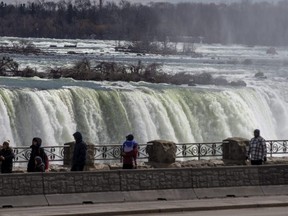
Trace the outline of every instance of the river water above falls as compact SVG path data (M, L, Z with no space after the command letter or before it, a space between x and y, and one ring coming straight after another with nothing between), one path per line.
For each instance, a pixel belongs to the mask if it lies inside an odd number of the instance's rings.
M254 129L259 128L266 139L287 139L288 121L287 103L288 99L288 89L286 85L288 74L288 51L285 47L277 48L278 55L266 55L266 47L248 47L237 45L232 46L196 44L196 52L203 54L202 58L174 56L146 55L140 56L115 52L113 48L115 42L109 41L37 39L25 39L33 41L35 45L49 53L44 55L28 55L8 54L23 67L29 66L43 72L48 67L68 66L85 57L92 62L109 61L131 63L135 64L140 60L144 63L151 63L155 62L163 64L163 71L169 73L185 72L195 74L206 72L216 77L223 77L228 80L242 80L247 83L247 87L229 87L209 85L187 86L179 86L164 84L113 82L76 81L72 79L49 80L36 78L16 78L0 77L0 121L1 129L0 140L10 139L15 146L28 146L34 136L42 137L44 145L60 145L73 140L72 134L76 131L82 132L85 139L95 144L116 143L121 143L127 133L133 133L140 144L155 139L163 139L178 142L201 142L220 141L228 137L235 136L251 138ZM0 38L0 43L7 44L20 38ZM258 79L253 76L258 72L263 72L268 79ZM78 44L75 48L64 48L65 43ZM67 51L73 51L78 54L68 55ZM244 64L246 59L251 60L252 64Z

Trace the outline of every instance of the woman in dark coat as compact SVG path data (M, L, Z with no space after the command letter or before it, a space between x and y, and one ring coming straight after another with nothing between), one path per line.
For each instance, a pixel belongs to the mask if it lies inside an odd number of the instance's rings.
M31 150L30 158L29 159L27 168L27 172L36 172L35 167L35 158L36 156L40 156L42 160L43 163L46 164L46 154L41 146L42 142L41 138L35 137L32 140L32 145L30 146Z
M87 147L85 142L83 142L81 133L79 132L75 132L73 135L75 140L75 144L73 154L72 160L72 164L71 171L83 171L84 167L86 163L86 157Z
M4 141L3 144L3 146L0 152L0 160L2 161L1 168L1 173L12 173L12 171L14 155L13 151L11 147L9 147L9 141Z

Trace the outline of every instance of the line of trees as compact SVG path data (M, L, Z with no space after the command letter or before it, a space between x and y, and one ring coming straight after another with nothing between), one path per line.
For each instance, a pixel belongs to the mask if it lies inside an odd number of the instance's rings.
M224 4L182 3L177 4L163 3L152 3L148 5L136 4L130 3L124 0L119 3L111 2L100 0L96 2L88 0L61 0L58 2L39 0L38 1L14 5L10 4L0 3L0 36L35 37L62 38L87 38L120 40L145 41L166 41L168 37L170 40L179 41L185 38L204 38L204 42L211 43L237 43L251 45L260 45L279 46L288 45L288 1L283 1L276 4L264 2L260 3L250 3L248 0L228 5Z

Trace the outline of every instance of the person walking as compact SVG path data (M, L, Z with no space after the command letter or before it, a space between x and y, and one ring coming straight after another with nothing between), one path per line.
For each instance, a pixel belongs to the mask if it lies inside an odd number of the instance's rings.
M123 169L130 169L137 168L137 159L138 149L138 145L134 140L134 136L131 134L130 134L126 136L126 140L123 144L121 150L121 160L123 160Z
M1 168L1 173L12 173L13 163L14 155L13 150L9 145L10 141L8 140L3 142L2 148L0 152L0 161L2 161Z
M75 143L72 160L72 164L71 171L83 171L84 167L86 163L87 147L86 143L83 140L82 135L80 132L76 132L73 134L74 140L75 138Z
M250 157L251 165L262 165L264 161L265 163L267 160L267 148L266 143L264 138L260 136L260 131L259 129L255 129L254 132L254 136L250 141L246 157L247 161Z
M41 157L43 163L46 164L47 164L48 157L47 156L44 150L41 146L42 142L42 139L38 137L34 137L32 140L32 145L30 146L31 150L30 156L27 167L27 172L36 172L35 165L35 159L37 156ZM45 167L46 170L49 167Z

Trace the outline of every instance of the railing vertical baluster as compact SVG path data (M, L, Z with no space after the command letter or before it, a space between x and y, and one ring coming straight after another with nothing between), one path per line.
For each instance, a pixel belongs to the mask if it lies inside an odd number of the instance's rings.
M198 150L198 159L199 161L201 157L200 153L201 153L200 149L201 147L200 143L197 144Z
M271 141L269 142L270 146L270 157L272 157L273 153L273 141Z

